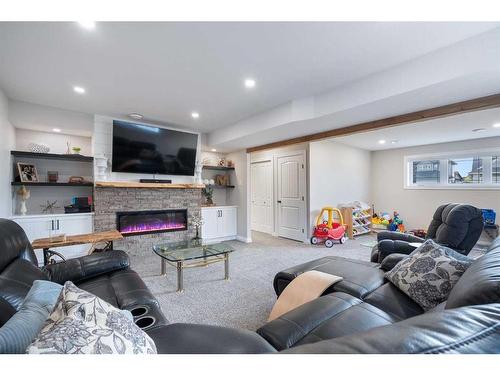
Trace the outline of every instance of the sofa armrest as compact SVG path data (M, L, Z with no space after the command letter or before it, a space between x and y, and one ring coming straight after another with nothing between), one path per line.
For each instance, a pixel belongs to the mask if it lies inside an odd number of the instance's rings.
M377 234L377 241L379 242L385 240L395 240L409 242L418 242L422 243L426 241L423 238L413 235L405 233L390 231L382 231Z
M393 269L395 265L408 256L408 255L404 254L396 253L395 254L391 254L385 257L381 263L380 268L385 271L387 272Z
M256 333L248 330L206 325L177 323L155 328L147 331L147 333L154 341L159 354L254 354L273 353L277 351L265 340Z
M128 256L124 251L117 250L100 253L96 253L86 256L70 259L64 262L46 265L43 269L51 281L58 283L63 284L67 281L77 282L104 274L123 269L129 268L129 260Z
M408 255L414 251L416 247L411 246L409 242L398 240L393 240L388 239L378 242L378 251L379 252L378 261L381 262L389 255L394 254L401 254Z

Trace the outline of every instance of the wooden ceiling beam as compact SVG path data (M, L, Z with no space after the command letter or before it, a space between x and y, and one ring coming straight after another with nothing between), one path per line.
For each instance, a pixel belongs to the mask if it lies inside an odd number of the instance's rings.
M299 137L248 148L245 150L248 153L301 143L315 141L323 139L348 135L363 132L376 130L400 125L415 122L427 120L479 110L500 107L500 93L492 95L446 105L391 117L352 125L345 127L321 132Z

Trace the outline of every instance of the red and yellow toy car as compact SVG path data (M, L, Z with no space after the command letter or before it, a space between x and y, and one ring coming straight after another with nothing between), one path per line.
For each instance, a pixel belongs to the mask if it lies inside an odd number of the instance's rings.
M324 242L325 247L331 248L336 240L343 244L347 241L346 232L346 226L344 223L342 215L339 209L330 207L323 207L317 219L316 225L313 230L313 234L310 240L311 244L315 245ZM333 221L333 213L337 213L338 221ZM324 220L324 213L328 212L328 220Z

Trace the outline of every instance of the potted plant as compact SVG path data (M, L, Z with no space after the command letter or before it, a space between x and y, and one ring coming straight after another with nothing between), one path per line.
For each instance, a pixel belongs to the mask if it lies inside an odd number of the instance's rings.
M202 189L202 194L205 199L205 205L209 206L213 206L214 205L213 198L213 188L210 186L204 186L206 187Z

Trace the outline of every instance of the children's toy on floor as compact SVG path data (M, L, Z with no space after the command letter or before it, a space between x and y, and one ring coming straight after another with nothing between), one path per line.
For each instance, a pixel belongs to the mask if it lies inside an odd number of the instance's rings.
M313 231L313 235L311 238L311 244L315 245L324 242L325 247L331 248L336 240L343 244L347 240L346 233L346 227L341 213L339 209L330 207L323 207L317 219L316 225ZM334 212L337 216L339 221L333 221L333 216ZM327 220L325 220L325 214L327 214Z

